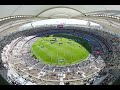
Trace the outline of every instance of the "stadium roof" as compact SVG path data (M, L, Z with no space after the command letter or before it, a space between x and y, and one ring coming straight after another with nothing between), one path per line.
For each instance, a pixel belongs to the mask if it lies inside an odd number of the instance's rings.
M9 16L20 15L31 15L45 17L54 17L58 16L63 17L73 17L81 15L94 14L102 14L113 15L120 16L120 5L0 5L0 9L1 15L0 13L0 18Z

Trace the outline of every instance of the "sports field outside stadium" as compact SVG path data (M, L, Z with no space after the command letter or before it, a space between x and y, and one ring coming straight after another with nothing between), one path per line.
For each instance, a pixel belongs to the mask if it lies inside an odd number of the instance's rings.
M89 43L81 37L77 37L69 35L61 34L57 34L55 35L51 35L46 37L42 37L34 42L31 48L31 51L34 57L46 64L58 66L63 66L75 64L80 62L84 60L88 57L91 52L91 47Z

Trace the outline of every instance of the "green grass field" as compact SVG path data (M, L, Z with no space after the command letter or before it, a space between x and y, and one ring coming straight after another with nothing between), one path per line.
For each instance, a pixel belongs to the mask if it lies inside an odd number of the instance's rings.
M53 35L41 38L34 42L32 46L31 51L34 57L38 58L37 59L42 61L43 63L53 65L59 66L63 66L79 63L81 61L82 61L87 58L90 52L91 52L91 48L88 42L84 40L84 39L80 37L76 37L68 35L63 35L59 34L57 35Z

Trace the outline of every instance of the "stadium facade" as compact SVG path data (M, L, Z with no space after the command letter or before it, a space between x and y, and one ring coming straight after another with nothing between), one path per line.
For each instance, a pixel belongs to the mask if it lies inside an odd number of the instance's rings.
M119 10L120 6L108 5L110 6L104 5L96 5L92 6L86 5L53 5L49 6L43 5L32 5L28 6L24 5L2 5L0 10L5 12L0 17L0 73L3 78L10 84L15 85L112 85L120 76L120 69L119 71L120 63L120 29L119 31L120 25L120 21ZM66 35L78 37L81 37L88 42L91 46L92 51L86 59L81 62L64 66L60 66L47 64L33 57L30 51L31 47L34 42L40 38L45 37L49 35L55 35L57 34ZM9 12L6 11L9 9Z

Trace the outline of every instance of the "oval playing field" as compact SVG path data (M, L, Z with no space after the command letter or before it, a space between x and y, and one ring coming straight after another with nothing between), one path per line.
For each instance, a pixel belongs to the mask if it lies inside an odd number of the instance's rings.
M53 36L43 37L34 42L32 46L31 51L34 57L46 64L58 66L64 66L78 63L86 59L89 55L91 51L91 49L90 45L87 41L80 37L77 37L65 35L56 35L58 36ZM65 37L62 37L63 36Z

